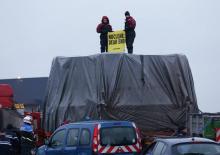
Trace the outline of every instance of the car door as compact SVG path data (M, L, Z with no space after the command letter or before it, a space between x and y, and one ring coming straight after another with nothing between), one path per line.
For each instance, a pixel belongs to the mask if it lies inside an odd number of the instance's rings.
M63 155L63 150L64 142L66 134L66 130L64 129L60 129L62 130L56 131L50 139L49 144L47 146L45 153L47 155Z
M64 148L64 155L77 155L78 143L79 139L79 135L80 129L78 128L72 128L68 130L66 141L66 144Z
M78 155L91 155L92 153L92 149L91 144L92 146L91 141L91 130L88 128L82 128L81 131L79 141L78 151Z

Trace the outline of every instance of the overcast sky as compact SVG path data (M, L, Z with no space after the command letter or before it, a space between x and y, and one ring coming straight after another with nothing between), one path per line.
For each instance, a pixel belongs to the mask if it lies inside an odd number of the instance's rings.
M49 75L52 59L57 56L78 56L95 54L99 52L99 36L95 30L103 15L107 15L114 30L118 30L123 29L124 23L124 12L128 9L137 22L136 32L137 36L134 45L134 53L139 54L169 54L178 53L185 54L188 58L192 70L199 107L202 111L209 112L216 112L220 111L220 72L220 6L220 0L113 0L109 1L101 0L0 0L0 79L22 77L40 77Z

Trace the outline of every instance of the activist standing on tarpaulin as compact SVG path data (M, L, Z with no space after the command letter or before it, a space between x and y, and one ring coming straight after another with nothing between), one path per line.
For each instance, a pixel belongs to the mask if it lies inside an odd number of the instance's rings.
M125 13L126 20L125 18L125 26L126 40L126 44L128 52L128 53L132 54L133 52L133 43L136 36L136 34L134 30L136 26L136 22L134 18L131 16L130 15L130 14L127 10Z
M106 52L108 52L108 32L112 32L112 27L109 23L109 20L107 16L103 16L100 24L98 25L96 29L97 33L100 33L100 41L101 49L101 53Z

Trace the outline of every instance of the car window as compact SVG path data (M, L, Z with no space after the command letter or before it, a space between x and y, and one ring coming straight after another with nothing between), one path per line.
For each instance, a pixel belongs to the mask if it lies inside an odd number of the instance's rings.
M113 127L101 128L100 135L101 141L101 145L104 146L105 146L109 145L114 146L131 145L136 144L137 138L135 130L133 127L126 127L121 126L123 127Z
M61 131L57 131L52 137L50 141L50 146L53 147L59 147L63 145L65 136L65 130L59 130Z
M174 153L178 155L191 154L198 154L209 155L220 154L220 146L216 144L212 143L203 143L200 142L196 143L188 143L175 145L172 149Z
M67 146L76 146L78 143L79 131L80 130L75 128L73 129L69 129L67 137Z
M162 155L162 153L164 150L162 149L166 149L163 147L166 147L164 143L162 142L158 142L155 147L154 152L153 150L153 155Z
M80 137L80 145L89 145L90 143L90 135L91 137L89 129L82 129Z

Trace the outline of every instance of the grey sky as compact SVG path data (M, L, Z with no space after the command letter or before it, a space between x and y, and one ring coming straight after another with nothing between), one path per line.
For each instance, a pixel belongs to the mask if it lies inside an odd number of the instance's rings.
M137 36L134 45L134 53L141 54L166 54L181 53L187 56L192 69L198 102L200 109L207 112L216 112L220 111L219 93L220 85L220 51L220 1L218 0L112 0L110 1L98 0L5 0L0 0L0 79L22 77L33 77L48 76L50 69L52 59L56 56L74 56L95 54L99 52L99 36L95 30L103 15L107 15L109 18L114 30L118 30L123 29L124 23L124 11L129 10L132 16L134 16L137 22L137 26L136 30Z

